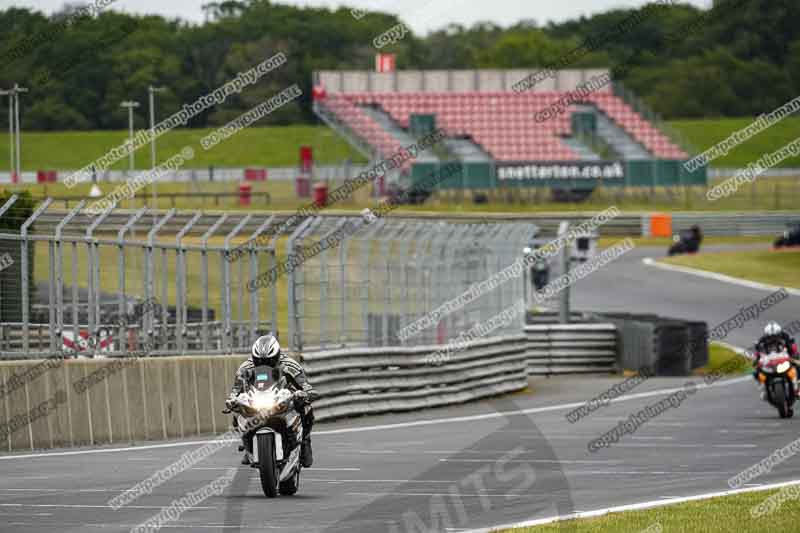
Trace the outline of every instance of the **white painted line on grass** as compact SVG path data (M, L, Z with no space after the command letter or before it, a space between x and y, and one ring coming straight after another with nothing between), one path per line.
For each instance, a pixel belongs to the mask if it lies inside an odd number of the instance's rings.
M774 292L783 289L791 295L800 296L800 290L792 288L781 287L777 286L753 281L708 271L682 266L667 264L657 261L652 258L645 258L642 260L645 265L658 268L669 271L682 273L696 276L721 282L733 284L763 291Z

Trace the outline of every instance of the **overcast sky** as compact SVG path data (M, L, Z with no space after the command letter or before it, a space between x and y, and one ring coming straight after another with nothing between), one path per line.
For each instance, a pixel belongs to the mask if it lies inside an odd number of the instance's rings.
M410 25L415 32L424 33L451 23L457 23L469 26L478 21L490 21L506 26L524 19L532 19L541 24L551 21L562 21L605 11L612 8L642 6L647 0L430 0L354 0L343 2L332 0L285 0L281 3L303 6L329 7L333 8L342 5L395 13ZM203 16L201 5L212 0L117 0L110 8L120 11L141 14L154 14L196 22L202 22ZM0 0L0 8L4 9L12 6L29 7L50 13L62 7L66 2L62 0ZM707 9L711 4L711 0L680 0ZM83 0L77 3L90 3Z

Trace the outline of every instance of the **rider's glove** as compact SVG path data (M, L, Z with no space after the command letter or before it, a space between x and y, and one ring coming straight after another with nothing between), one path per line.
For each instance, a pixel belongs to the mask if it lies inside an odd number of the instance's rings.
M298 402L305 403L307 403L308 399L308 394L304 391L300 390L295 392L294 391L293 399Z

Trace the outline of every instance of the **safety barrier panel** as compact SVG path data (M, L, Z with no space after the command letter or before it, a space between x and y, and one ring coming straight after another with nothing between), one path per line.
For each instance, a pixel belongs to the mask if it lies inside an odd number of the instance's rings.
M466 348L451 354L439 354L440 346L390 347L338 350L304 354L302 359L311 381L323 396L315 405L316 418L322 420L356 415L403 411L460 403L520 390L527 387L526 363L527 342L525 336L519 335L476 341L468 344Z
M581 373L613 372L617 370L618 351L617 346L617 328L612 324L601 323L597 324L589 323L585 324L563 324L531 325L524 327L528 344L528 374L533 375L543 375Z

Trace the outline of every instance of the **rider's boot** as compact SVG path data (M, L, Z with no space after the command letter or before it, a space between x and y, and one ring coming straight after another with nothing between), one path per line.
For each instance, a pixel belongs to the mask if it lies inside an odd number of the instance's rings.
M301 463L304 468L310 468L313 463L313 456L310 436L304 438L301 447Z
M241 461L241 465L248 465L252 464L253 460L253 444L252 439L245 439L243 436L243 446L240 446L240 450L244 447L244 455Z

